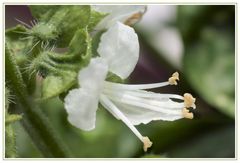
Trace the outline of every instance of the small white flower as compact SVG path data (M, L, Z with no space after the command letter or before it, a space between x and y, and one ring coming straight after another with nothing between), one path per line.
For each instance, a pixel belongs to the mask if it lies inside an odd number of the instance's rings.
M117 22L121 22L127 25L132 25L139 21L143 14L145 13L147 6L143 5L93 5L90 7L96 11L107 14L109 14L99 22L95 28L97 30L107 29Z
M105 81L108 71L115 73L117 75L123 79L127 78L133 70L137 63L139 55L139 44L137 35L132 28L121 23L117 22L106 32L102 35L98 50L100 57L92 58L88 66L80 70L78 78L80 88L71 90L65 99L65 105L68 115L68 119L70 123L78 128L85 130L91 130L95 128L96 114L99 102L111 113L118 119L122 120L144 144L144 151L146 151L152 144L148 137L143 137L134 126L142 123L146 124L153 120L162 120L171 121L186 117L192 119L193 115L187 108L192 107L196 108L194 104L195 100L190 94L186 94L183 96L172 94L163 94L146 91L143 89L149 89L166 86L167 85L177 85L178 73L174 73L167 82L160 83L136 85L132 85L116 83ZM183 102L175 102L173 99L181 100Z

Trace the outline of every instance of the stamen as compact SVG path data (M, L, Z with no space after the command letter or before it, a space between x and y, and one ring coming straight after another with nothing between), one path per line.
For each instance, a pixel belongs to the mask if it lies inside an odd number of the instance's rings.
M151 147L152 146L152 142L150 141L148 137L143 137L130 121L128 119L112 102L104 95L101 95L100 97L100 101L103 106L111 113L113 113L119 117L133 132L143 143L143 148L146 153L147 149Z
M193 107L195 110L196 106L195 103L196 99L194 98L193 97L190 93L185 93L184 96L184 103L186 108Z
M150 148L152 145L153 144L148 137L144 137L142 138L143 146L143 150L146 152L148 148Z
M184 97L176 94L167 94L157 93L149 91L141 90L118 90L118 93L121 94L126 94L138 97L148 98L160 100L168 100L169 98L173 99L184 100ZM104 88L104 93L109 94L115 94L116 92L115 90L105 89Z
M177 85L177 81L179 81L179 74L180 73L176 72L171 75L173 76L169 78L168 81L170 85Z
M125 90L135 90L148 89L157 88L169 85L169 82L154 83L152 84L141 84L137 85L133 84L126 84L114 83L106 81L105 80L105 84L104 85L106 89L111 89L120 90L118 89Z
M182 114L183 112L183 117L190 119L193 119L194 115L193 117L193 113L191 113L188 109L184 108L183 107Z
M101 95L100 97L100 101L103 106L111 113L112 112L120 118L133 132L142 142L143 138L143 137L139 132L134 126L121 111L104 95Z
M134 24L139 20L142 18L143 13L139 12L140 13L136 13L134 14L123 23L130 26Z
M136 97L128 96L117 97L115 96L107 96L114 101L115 101L126 104L134 106L138 106L140 110L142 108L143 108L158 112L160 112L166 114L178 115L181 114L180 109L181 107L182 109L183 105L180 107L176 105L176 107L169 108L168 102L165 103L167 104L160 104L162 105L161 107L159 102L158 105L160 106L156 106L157 102L153 104L150 100L140 99Z

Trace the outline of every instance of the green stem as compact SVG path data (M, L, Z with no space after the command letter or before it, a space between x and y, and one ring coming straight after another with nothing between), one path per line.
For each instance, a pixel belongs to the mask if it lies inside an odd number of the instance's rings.
M5 126L5 157L8 158L15 158L17 156L16 153L16 145L15 134L11 124L9 124Z
M7 81L8 79L8 84L15 95L16 96L17 104L19 104L19 107L23 113L23 118L21 122L25 129L28 133L37 147L42 153L46 157L70 157L69 153L62 141L55 132L49 120L36 105L32 101L28 94L20 72L16 63L14 56L10 52L6 46L5 56L6 76Z

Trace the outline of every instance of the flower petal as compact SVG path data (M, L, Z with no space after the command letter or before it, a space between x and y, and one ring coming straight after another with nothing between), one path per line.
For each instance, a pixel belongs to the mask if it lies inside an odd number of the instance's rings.
M183 118L182 111L182 109L180 109L176 112L180 112L177 114L168 114L155 111L144 108L139 107L125 104L114 101L114 103L119 109L134 125L138 125L141 123L146 124L154 120L175 121L173 120L175 120ZM117 118L118 118L117 115L113 115Z
M118 22L113 26L106 32L102 35L101 40L99 44L98 50L97 50L101 57L107 61L109 66L109 71L113 72L114 73L123 79L127 78L134 69L137 63L139 56L139 44L137 35L134 30L134 29L119 22Z
M74 126L83 130L89 131L95 128L96 115L96 111L98 107L98 102L99 98L98 94L95 93L97 92L89 92L89 90L84 88L79 88L81 89L75 89L71 90L65 98L64 101L65 108L68 114L68 121Z
M96 58L92 58L90 61L89 65L81 70L80 71L78 77L79 85L83 88L89 89L90 90L94 90L100 92L102 88L104 80L105 80L108 70L108 66L104 59L98 57Z
M122 6L118 5L92 5L91 7L95 10L99 12L109 14L102 20L101 20L95 28L95 30L99 30L106 29L110 27L118 21L123 22L130 22L131 20L131 23L127 23L130 25L135 23L140 19L142 14L145 12L146 8L146 6L144 5L126 5Z

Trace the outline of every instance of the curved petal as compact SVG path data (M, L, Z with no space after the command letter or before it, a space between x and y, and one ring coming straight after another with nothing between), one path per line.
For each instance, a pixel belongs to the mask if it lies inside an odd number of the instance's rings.
M138 125L141 123L146 124L154 120L175 121L173 120L175 120L183 118L182 109L179 109L177 114L169 114L158 112L144 108L142 108L135 106L124 104L117 102L114 101L114 103L119 109L134 125ZM118 116L111 113L117 118L118 118Z
M95 128L96 115L96 111L98 107L98 103L99 97L97 93L95 92L89 92L89 90L82 88L78 89L75 89L71 90L65 98L64 101L65 108L68 114L68 121L74 126L83 130L89 131Z
M108 66L104 59L98 57L96 58L92 58L90 61L89 65L81 70L80 71L78 77L79 85L83 88L85 88L91 90L95 90L101 91L103 84L104 81L106 77L108 70Z
M103 20L102 19L95 28L96 30L100 30L109 28L110 27L118 21L125 23L129 25L135 24L141 17L145 11L146 10L146 6L144 5L120 5L92 5L91 7L96 11L108 14Z
M108 62L109 70L110 71L114 73L123 79L127 78L134 69L137 63L139 56L139 46L138 37L134 30L134 29L119 22L118 22L113 26L106 32L102 35L101 40L99 44L98 50L97 50L101 57L104 59Z

